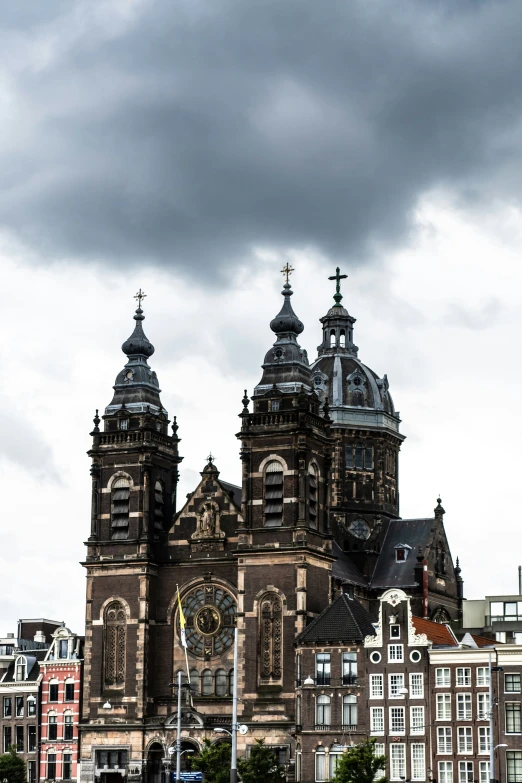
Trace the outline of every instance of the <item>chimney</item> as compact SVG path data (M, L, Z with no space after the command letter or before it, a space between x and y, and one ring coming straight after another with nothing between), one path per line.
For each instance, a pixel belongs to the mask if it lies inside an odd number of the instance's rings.
M40 643L45 643L46 639L44 633L40 630L35 633L34 637L34 641Z

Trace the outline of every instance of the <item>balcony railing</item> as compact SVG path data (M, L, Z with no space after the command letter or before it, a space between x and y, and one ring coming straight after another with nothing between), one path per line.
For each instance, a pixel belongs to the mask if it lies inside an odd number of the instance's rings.
M357 725L345 724L340 725L326 724L314 724L314 731L324 731L331 732L342 731L346 732L349 731L353 732L357 731ZM306 726L303 726L303 729L306 730Z
M490 626L493 622L522 622L522 615L518 614L512 615L493 615L485 617L485 622L486 626Z
M354 686L359 684L359 680L356 675L348 674L338 678L334 678L329 675L323 674L325 675L320 674L313 678L314 685L321 686ZM305 680L303 679L298 679L296 683L298 687L304 684Z

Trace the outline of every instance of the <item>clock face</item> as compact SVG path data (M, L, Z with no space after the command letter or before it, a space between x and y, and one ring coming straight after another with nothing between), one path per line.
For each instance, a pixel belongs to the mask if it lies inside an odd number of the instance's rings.
M360 519L356 519L351 522L347 530L354 536L362 540L366 540L370 535L370 527L364 520Z
M218 585L206 584L197 587L184 596L182 603L186 624L186 640L189 651L196 656L207 658L220 655L233 645L234 631L236 623L236 603L232 594Z

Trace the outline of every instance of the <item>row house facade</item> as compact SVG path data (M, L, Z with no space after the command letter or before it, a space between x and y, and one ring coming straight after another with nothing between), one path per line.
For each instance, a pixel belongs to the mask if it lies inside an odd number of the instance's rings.
M380 597L377 623L357 601L345 595L340 596L296 639L296 781L322 783L333 779L339 758L348 747L369 736L376 741L376 753L387 756L385 775L392 781L424 781L432 783L488 783L492 779L507 783L522 783L522 646L502 644L470 633L458 640L450 626L412 615L410 597L400 589L390 589ZM489 759L494 758L494 770Z

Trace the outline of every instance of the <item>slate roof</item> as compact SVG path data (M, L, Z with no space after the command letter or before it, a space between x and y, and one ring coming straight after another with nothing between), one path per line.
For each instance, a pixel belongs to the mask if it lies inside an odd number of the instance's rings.
M417 564L416 555L419 546L424 550L427 546L433 526L436 524L433 518L398 520L390 520L380 555L377 561L375 569L371 579L370 586L375 589L386 589L396 587L409 587L414 586L416 582L414 572L415 565ZM396 562L395 547L402 544L410 546L411 550L406 560L402 562Z
M355 565L344 552L334 539L332 545L332 553L337 558L332 565L332 574L335 578L352 583L360 585L368 586L368 582L361 574Z
M413 624L418 634L426 634L427 638L435 645L440 645L457 647L458 643L449 626L414 616L412 618Z
M233 502L240 508L241 506L242 488L239 486L231 484L220 479L217 479L225 491L231 495Z
M376 634L373 625L374 619L357 600L351 599L345 594L340 594L319 616L312 621L296 639L296 644L313 643L341 643L360 642L364 640L365 636Z
M24 683L33 683L37 681L40 673L39 661L43 661L48 653L47 649L40 649L36 650L25 650L19 654L27 657L29 666L31 658L36 659L32 667L28 673L28 678L19 684L21 685ZM16 681L14 676L15 672L15 665L18 653L14 652L15 658L10 664L0 683L8 683Z

